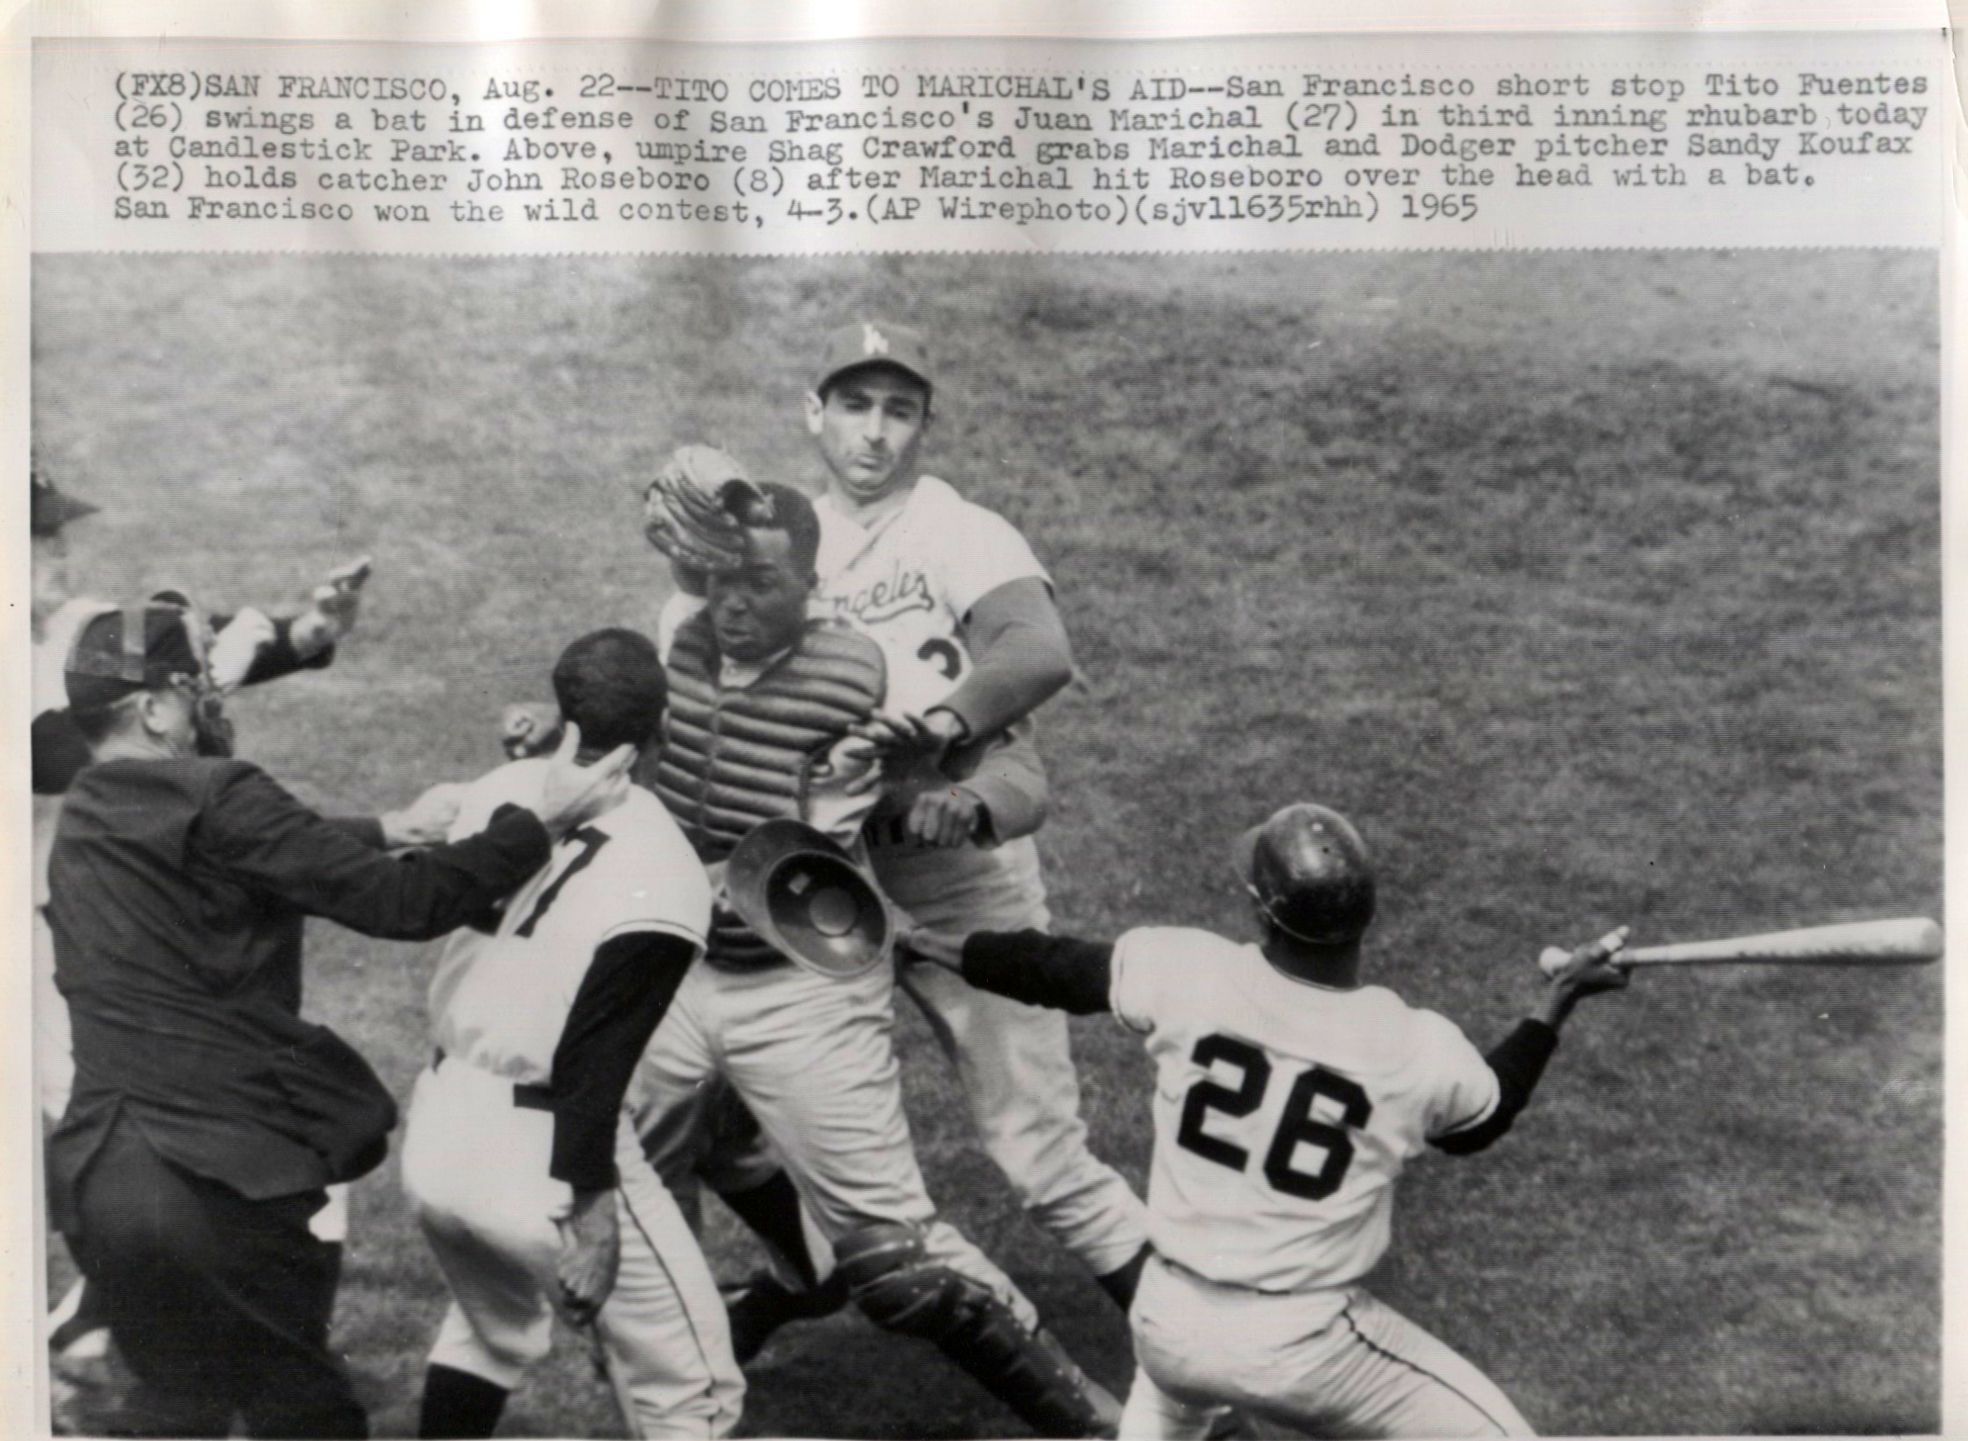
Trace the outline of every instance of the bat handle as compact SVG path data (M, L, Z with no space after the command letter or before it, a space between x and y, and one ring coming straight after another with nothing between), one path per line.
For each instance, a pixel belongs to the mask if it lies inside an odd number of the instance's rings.
M1545 948L1539 958L1538 967L1546 977L1555 978L1570 960L1573 952L1556 946ZM1616 952L1624 946L1629 928L1622 926L1600 938L1596 945L1611 952Z

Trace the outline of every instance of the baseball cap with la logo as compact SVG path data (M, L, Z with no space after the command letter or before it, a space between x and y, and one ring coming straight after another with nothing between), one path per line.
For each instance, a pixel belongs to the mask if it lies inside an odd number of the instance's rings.
M933 392L935 384L926 340L918 330L877 320L865 320L848 323L829 334L813 389L822 394L842 373L866 367L889 366L909 374Z

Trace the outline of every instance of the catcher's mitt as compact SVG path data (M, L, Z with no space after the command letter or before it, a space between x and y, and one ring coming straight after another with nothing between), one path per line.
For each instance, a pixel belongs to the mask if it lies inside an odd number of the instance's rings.
M726 452L710 446L693 444L678 448L646 491L644 499L644 534L651 544L679 566L705 574L729 571L742 565L745 556L741 528L730 508L735 493L756 497L761 494L739 463Z

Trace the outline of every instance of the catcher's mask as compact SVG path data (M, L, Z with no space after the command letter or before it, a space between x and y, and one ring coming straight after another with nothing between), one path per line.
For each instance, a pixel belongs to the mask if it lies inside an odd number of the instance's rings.
M729 904L757 935L796 963L821 974L845 978L859 975L888 959L895 930L884 897L844 848L810 825L791 819L774 819L754 827L728 857L724 883Z
M1261 913L1283 934L1314 945L1338 945L1355 941L1366 931L1375 914L1375 883L1364 843L1352 825L1337 812L1317 804L1301 803L1285 807L1240 837L1235 850L1238 873Z

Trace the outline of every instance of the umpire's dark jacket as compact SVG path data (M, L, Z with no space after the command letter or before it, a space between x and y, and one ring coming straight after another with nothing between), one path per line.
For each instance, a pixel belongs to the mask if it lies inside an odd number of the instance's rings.
M50 858L48 916L55 941L57 985L70 1006L77 1077L70 1108L49 1143L50 1196L54 1222L66 1231L75 1220L73 1198L98 1150L120 1121L133 1125L159 1158L255 1201L312 1191L375 1166L395 1117L393 1103L367 1066L331 1032L299 1019L303 918L319 915L369 935L406 940L438 937L479 914L548 862L551 841L536 815L508 807L478 836L397 859L383 853L377 822L322 819L250 763L232 759L110 759L74 777Z

